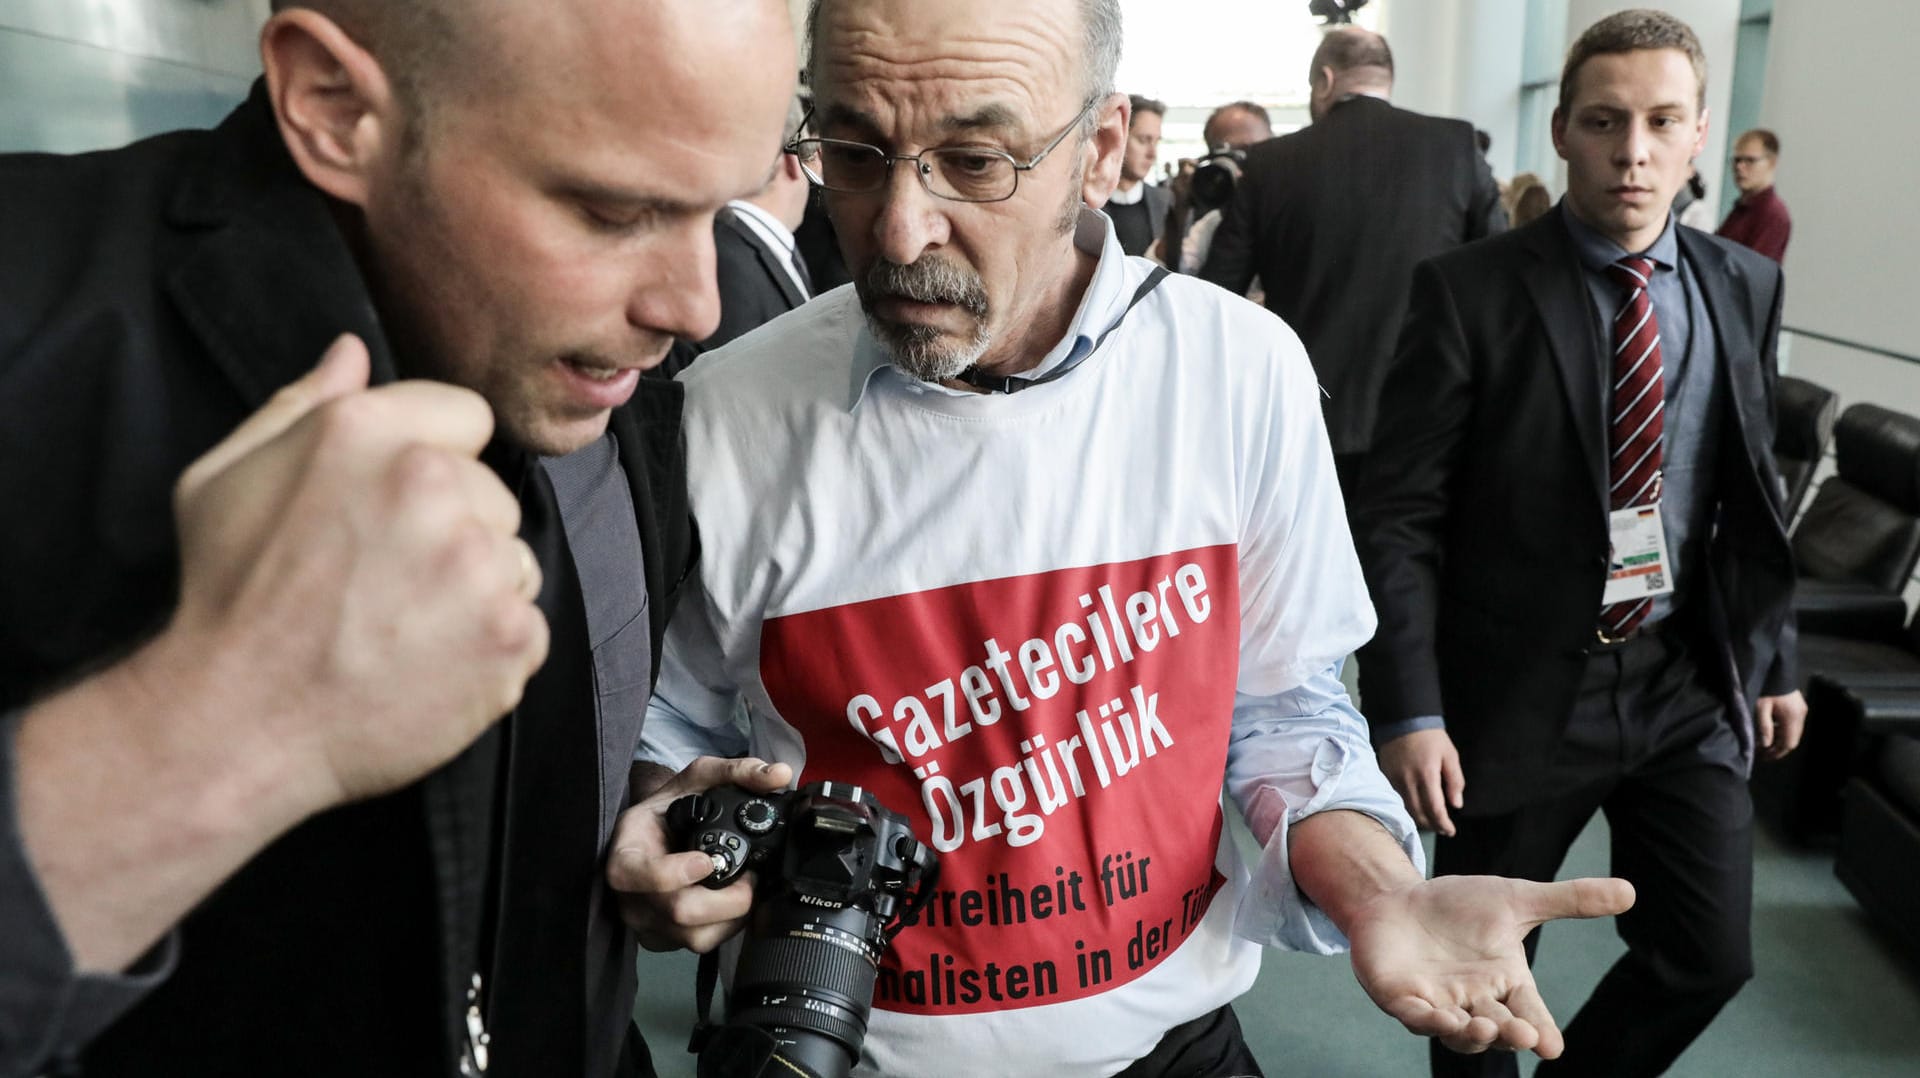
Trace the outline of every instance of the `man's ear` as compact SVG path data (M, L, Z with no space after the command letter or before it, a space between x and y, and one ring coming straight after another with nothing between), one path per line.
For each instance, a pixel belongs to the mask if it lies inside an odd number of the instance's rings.
M1096 107L1096 127L1084 150L1089 156L1083 176L1083 200L1089 207L1098 209L1105 205L1117 185L1127 145L1131 114L1131 102L1127 95L1115 92Z
M1567 156L1564 139L1568 118L1560 107L1556 107L1550 117L1550 130L1552 142L1558 155L1564 160Z
M372 176L404 124L388 78L373 55L331 20L312 9L294 7L273 15L262 29L260 45L268 92L282 138L301 173L320 190L348 204L365 206Z

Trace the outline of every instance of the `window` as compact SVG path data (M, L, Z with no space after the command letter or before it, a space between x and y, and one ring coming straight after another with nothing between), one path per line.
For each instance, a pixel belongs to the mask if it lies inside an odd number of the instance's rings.
M1726 129L1729 136L1728 151L1731 155L1737 135L1759 125L1764 87L1773 0L1743 0L1737 40ZM1728 168L1719 197L1721 219L1730 211L1738 195Z
M1546 179L1556 167L1557 157L1551 144L1550 119L1558 98L1558 85L1567 32L1568 0L1527 0L1516 162L1516 170L1533 172Z

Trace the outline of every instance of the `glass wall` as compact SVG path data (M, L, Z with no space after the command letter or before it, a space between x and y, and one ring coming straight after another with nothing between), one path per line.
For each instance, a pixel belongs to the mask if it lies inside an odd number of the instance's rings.
M1516 161L1517 171L1531 171L1550 182L1558 161L1551 141L1550 119L1558 99L1558 83L1567 34L1568 0L1528 0L1527 4Z
M1732 141L1740 133L1759 125L1765 86L1767 57L1774 0L1743 0L1732 79L1732 93L1725 129L1729 136L1728 151L1733 151ZM1720 216L1723 220L1739 195L1731 180L1731 168L1724 173L1727 179L1720 194Z
M255 36L268 13L269 0L0 0L0 152L32 150L70 152L107 148L169 129L212 125L243 98L259 69Z

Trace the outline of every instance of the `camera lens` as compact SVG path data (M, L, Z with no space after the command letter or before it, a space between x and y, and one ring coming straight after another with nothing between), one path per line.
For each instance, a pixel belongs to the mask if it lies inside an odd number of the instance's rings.
M741 855L744 865L761 871L760 884L728 993L725 1024L716 1028L704 1020L696 1033L700 1078L762 1078L769 1075L846 1078L857 1061L866 1034L878 964L894 932L926 899L939 868L933 852L913 838L909 824L859 788L825 781L782 796L763 797L729 786L678 799L669 806L666 822L678 848L696 848L715 856ZM699 1005L704 1016L711 982L707 980ZM715 874L708 885L721 885L728 879Z
M1232 201L1238 174L1232 166L1224 162L1217 161L1203 166L1195 172L1190 182L1190 200L1198 215L1224 206Z
M774 1033L784 1042L780 1055L823 1078L842 1078L850 1071L866 1032L879 951L874 939L878 925L868 912L852 907L823 913L772 904L758 906L737 964L729 1004L729 1022L759 1027Z

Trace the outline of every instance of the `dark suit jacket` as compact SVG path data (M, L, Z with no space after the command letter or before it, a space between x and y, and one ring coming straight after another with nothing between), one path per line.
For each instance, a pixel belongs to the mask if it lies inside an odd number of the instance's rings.
M1265 290L1266 304L1299 334L1328 397L1325 404L1329 437L1336 454L1364 452L1371 443L1378 397L1392 353L1415 262L1507 227L1498 190L1468 123L1405 111L1364 95L1340 103L1308 128L1254 146L1200 275L1242 295L1257 275Z
M1164 185L1156 183L1145 183L1143 200L1146 205L1154 239L1159 240L1163 236L1166 216L1171 204L1171 195Z
M336 334L350 330L367 341L378 381L406 366L390 349L359 271L324 198L293 168L260 89L217 130L172 133L107 154L0 157L0 454L0 503L14 508L0 542L0 707L15 709L77 674L115 659L164 624L174 606L179 573L169 491L181 471L283 385L306 372ZM317 815L264 849L183 921L178 969L94 1043L83 1059L88 1075L451 1075L465 1039L465 994L477 960L490 851L514 850L496 915L512 932L489 972L497 1074L603 1072L627 1025L633 989L632 941L615 920L589 923L590 894L600 885L601 746L580 590L556 526L559 563L540 599L557 643L526 693L568 719L537 730L517 721L495 728L448 766L405 790ZM677 585L694 558L680 439L680 387L648 381L613 420L638 517L656 656ZM617 970L624 953L623 985L587 996L588 966ZM556 974L557 990L533 992L527 973ZM500 793L501 756L511 755L515 777Z
M1495 812L1520 803L1561 737L1595 631L1608 556L1605 388L1610 375L1589 293L1559 209L1521 229L1423 262L1415 271L1413 296L1381 408L1380 438L1367 460L1351 517L1381 626L1359 661L1364 708L1376 724L1442 714L1463 758L1472 811ZM1715 524L1685 615L1702 629L1702 667L1721 689L1744 756L1752 761L1751 701L1793 689L1792 569L1771 442L1782 281L1778 266L1738 246L1683 227L1679 244L1704 292L1728 397L1722 430Z
M811 192L801 224L795 231L795 240L809 271L815 296L851 282L851 275L842 256L824 200L825 192L817 187Z
M1165 229L1166 219L1172 197L1164 186L1143 181L1140 205L1149 226L1149 239L1147 245L1140 250L1127 253L1145 255L1153 242L1161 239ZM1116 208L1110 201L1103 211L1111 218ZM1122 235L1123 245L1126 237Z
M697 343L678 341L659 373L675 375L705 351L713 350L804 303L807 297L800 292L786 268L786 253L772 249L733 208L723 208L716 214L714 225L717 276L722 320L713 335Z

